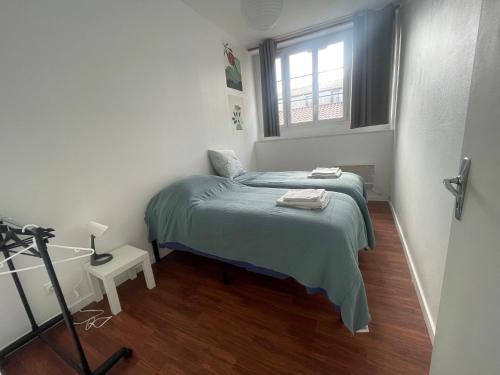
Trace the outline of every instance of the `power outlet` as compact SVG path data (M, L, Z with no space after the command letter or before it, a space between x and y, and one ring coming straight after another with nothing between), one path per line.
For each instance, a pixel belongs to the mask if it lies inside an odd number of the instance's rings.
M54 293L54 288L51 282L49 282L43 285L45 292L46 295L49 295Z

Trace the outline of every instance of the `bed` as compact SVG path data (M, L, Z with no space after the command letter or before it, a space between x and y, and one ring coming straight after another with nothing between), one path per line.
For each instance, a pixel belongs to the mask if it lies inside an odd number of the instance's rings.
M372 234L368 233L358 204L347 194L331 192L329 205L323 210L305 210L275 206L276 199L287 191L273 188L258 188L247 186L227 178L215 176L191 176L167 187L153 197L148 205L145 216L150 241L166 247L170 244L180 244L187 250L232 263L246 265L292 277L301 284L309 288L322 291L332 303L339 307L343 322L352 333L368 325L370 318L363 280L358 265L358 250L368 247Z
M286 172L246 172L234 178L234 180L248 186L288 189L306 189L310 188L317 189L324 189L328 191L344 193L352 197L358 205L361 211L366 227L368 233L370 233L368 247L375 248L375 239L372 225L367 203L366 191L362 177L356 174L347 172L343 172L339 178L331 179L312 179L307 177L311 172L299 171L288 171Z
M233 150L208 150L208 156L211 164L215 171L219 176L229 178L248 186L273 188L292 189L303 189L310 188L317 189L321 188L328 191L344 193L352 197L358 205L361 211L369 237L368 247L375 248L375 240L371 220L368 209L366 193L363 178L355 173L343 172L339 178L329 179L312 179L307 177L310 172L302 171L274 172L247 172L244 168L241 162Z

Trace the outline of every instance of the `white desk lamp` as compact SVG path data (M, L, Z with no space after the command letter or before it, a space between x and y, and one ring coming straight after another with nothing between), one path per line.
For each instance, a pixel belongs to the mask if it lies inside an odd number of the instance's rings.
M94 251L94 253L91 257L91 262L90 262L92 266L97 266L102 265L107 263L113 259L113 255L108 253L98 254L96 253L95 244L95 238L103 235L108 228L108 226L92 221L88 223L88 230L90 235L91 241L91 247Z

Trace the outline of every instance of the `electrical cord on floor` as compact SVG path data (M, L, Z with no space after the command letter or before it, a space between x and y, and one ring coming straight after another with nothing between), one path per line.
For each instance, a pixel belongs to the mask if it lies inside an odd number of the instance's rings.
M93 315L87 319L80 322L74 322L74 325L85 325L85 330L89 330L93 328L97 328L96 329L100 328L106 324L112 317L113 316L101 316L104 314L104 310L94 310L91 309L87 310L80 310L79 313L95 313L97 314Z
M78 313L96 313L87 319L79 322L74 322L74 325L85 325L85 330L87 331L93 328L99 329L107 323L113 316L103 316L105 311L100 309L99 310L91 309L86 310L79 310ZM78 283L73 287L73 292L76 298L81 298L77 290L83 282L83 271L80 275L80 279Z

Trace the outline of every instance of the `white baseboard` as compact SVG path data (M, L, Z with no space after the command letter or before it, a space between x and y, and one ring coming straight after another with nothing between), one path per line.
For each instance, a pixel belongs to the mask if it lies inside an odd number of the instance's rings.
M419 277L414 263L412 258L411 253L402 228L398 219L398 217L391 201L389 203L395 222L398 233L402 243L405 256L407 263L409 267L412 279L420 305L426 325L429 336L432 344L434 344L435 330L435 323L432 318L427 300L423 291Z
M83 297L82 297L75 302L68 306L69 310L73 314L77 312L85 307L91 303L94 302L95 298L94 294L92 292L87 295Z
M367 195L367 200L370 201L389 201L389 196L386 194L381 193L375 189L374 190L373 186L367 187L365 184L365 187Z
M379 194L373 194L369 193L368 192L367 197L368 202L382 202L389 201L389 197L385 195Z

